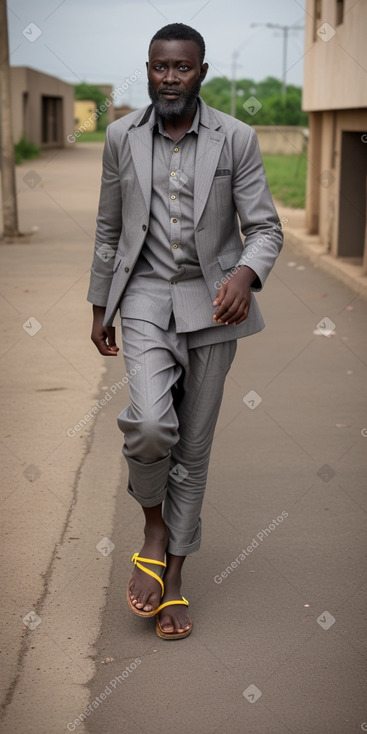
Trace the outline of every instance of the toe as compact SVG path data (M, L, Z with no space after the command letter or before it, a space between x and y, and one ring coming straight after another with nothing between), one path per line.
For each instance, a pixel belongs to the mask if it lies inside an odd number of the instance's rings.
M187 630L191 628L191 621L187 617L183 618L177 618L173 611L172 614L165 614L160 620L160 624L161 628L164 632L169 634L178 633L178 634L186 632Z
M187 631L191 626L191 620L186 616L184 617L178 618L176 621L176 631L181 633Z
M158 607L160 602L160 598L158 594L154 592L150 594L146 600L145 605L144 607L145 611L150 611L157 608ZM146 608L149 607L149 610Z
M160 620L160 625L162 629L165 632L169 633L173 633L175 630L174 626L170 617L166 613Z

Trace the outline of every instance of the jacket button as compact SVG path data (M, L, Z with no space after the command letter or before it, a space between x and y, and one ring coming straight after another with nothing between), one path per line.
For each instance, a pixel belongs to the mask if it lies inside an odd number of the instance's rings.
M142 226L143 231L146 231L147 227L145 224L143 225Z
M130 267L125 267L125 272L128 273L130 269L128 268Z

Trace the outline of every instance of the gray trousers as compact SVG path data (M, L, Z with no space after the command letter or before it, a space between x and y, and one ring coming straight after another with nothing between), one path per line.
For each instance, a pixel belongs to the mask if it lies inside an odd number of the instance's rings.
M168 552L177 555L186 555L199 549L201 538L201 525L200 514L205 489L212 442L222 399L225 379L235 354L237 344L235 340L187 349L187 334L177 334L173 317L167 332L146 321L122 318L123 354L128 375L132 372L129 382L130 405L118 415L118 425L125 435L125 442L122 451L127 461L129 470L128 492L144 507L151 507L163 502L163 517L169 533Z

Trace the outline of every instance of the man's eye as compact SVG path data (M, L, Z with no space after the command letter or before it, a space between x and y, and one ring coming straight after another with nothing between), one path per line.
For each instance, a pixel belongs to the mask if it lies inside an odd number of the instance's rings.
M164 69L163 65L156 65L152 68L155 68L153 69L159 71Z
M182 65L178 68L180 68L180 70L182 70L186 71L190 69L190 67L186 65Z

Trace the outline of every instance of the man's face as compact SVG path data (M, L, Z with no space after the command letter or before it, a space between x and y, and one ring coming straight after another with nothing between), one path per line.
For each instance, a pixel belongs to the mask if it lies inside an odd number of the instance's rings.
M169 120L174 120L184 116L192 107L200 91L201 84L206 75L208 65L200 63L199 47L194 41L182 40L156 40L152 44L147 65L148 79L148 92L158 114L163 118Z

